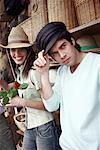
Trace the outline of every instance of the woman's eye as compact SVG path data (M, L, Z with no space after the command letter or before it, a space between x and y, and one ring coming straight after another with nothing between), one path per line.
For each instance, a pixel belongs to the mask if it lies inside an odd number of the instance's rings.
M9 49L13 52L16 50L14 49Z

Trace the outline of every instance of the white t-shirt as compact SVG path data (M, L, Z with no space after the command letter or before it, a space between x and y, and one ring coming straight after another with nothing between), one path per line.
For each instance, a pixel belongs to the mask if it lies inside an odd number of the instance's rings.
M66 65L60 67L57 73L56 81L54 87L54 92L53 96L49 99L47 100L43 100L46 108L50 111L55 111L53 110L59 109L58 108L60 104L60 114L62 133L60 139L60 144L63 150L99 150L100 148L100 55L98 54L88 53L73 73L71 73L70 68L71 67L64 66Z

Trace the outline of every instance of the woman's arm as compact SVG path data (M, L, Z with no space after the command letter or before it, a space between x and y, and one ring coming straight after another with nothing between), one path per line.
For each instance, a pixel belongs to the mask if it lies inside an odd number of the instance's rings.
M17 96L13 98L12 98L9 104L5 105L8 107L28 107L36 109L45 110L46 110L42 101L41 99L41 102L39 98L39 100L33 100L35 101L31 100L27 100L18 96Z

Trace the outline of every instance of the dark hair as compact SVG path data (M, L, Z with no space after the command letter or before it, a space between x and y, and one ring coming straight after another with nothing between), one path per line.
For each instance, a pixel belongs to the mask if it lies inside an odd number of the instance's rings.
M27 58L27 61L25 67L23 71L23 74L26 78L28 75L28 73L31 68L33 65L33 63L35 59L36 55L34 51L33 50L32 46L28 47L26 47L27 53L28 54L26 60ZM12 65L12 66L14 70L14 72L15 72L16 64L11 57L11 55L9 54ZM10 54L10 51L9 52ZM15 74L16 74L17 73L15 73Z
M28 58L24 69L23 72L24 75L27 76L29 71L33 65L33 63L35 60L36 55L34 51L33 50L32 46L30 47L27 48L27 49L29 56Z
M68 41L72 44L72 39L70 38L73 38L75 40L73 36L70 32L66 31L65 31L61 33L58 37L57 41L62 39L66 39ZM79 48L81 48L79 44L75 41L75 46L74 46L80 53L81 49Z

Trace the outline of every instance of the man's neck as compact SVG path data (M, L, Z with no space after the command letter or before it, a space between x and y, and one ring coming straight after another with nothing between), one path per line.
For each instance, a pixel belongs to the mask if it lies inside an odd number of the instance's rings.
M79 58L77 62L77 63L70 67L71 72L73 73L77 68L83 59L85 57L86 53L80 52L79 54Z
M73 73L77 68L80 63L75 64L74 66L70 67L71 73Z

